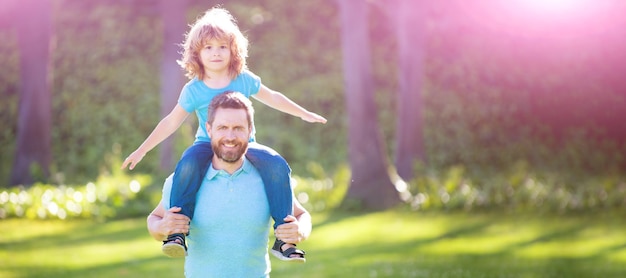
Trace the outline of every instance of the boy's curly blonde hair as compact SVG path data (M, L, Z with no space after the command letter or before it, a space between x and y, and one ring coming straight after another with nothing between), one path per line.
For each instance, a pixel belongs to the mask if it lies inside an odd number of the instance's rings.
M177 61L182 68L186 71L186 76L192 80L195 76L200 80L204 79L206 74L200 59L200 50L206 45L209 40L214 39L226 41L230 47L231 57L229 67L229 75L233 79L243 71L247 69L246 60L248 53L248 40L242 33L237 25L233 16L225 9L219 7L215 7L209 10L192 25L190 31L186 34L185 39L182 45L183 51L181 60Z

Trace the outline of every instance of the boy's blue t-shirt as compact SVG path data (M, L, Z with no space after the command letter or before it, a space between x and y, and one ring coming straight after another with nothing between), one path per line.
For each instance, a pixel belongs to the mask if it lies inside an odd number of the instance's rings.
M208 107L213 98L217 95L227 91L234 91L242 93L249 98L253 95L259 92L261 85L261 79L253 73L249 71L244 71L233 80L225 88L215 89L209 87L202 81L195 78L189 81L183 88L178 100L178 104L189 113L195 112L198 119L198 128L196 134L196 142L201 141L210 142L205 123L208 117ZM252 138L255 136L252 133Z

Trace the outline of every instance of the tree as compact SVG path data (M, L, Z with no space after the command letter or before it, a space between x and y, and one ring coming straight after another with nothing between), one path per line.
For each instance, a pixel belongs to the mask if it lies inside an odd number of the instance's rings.
M160 1L160 12L163 24L163 28L164 32L160 70L161 74L160 81L161 79L161 104L160 113L162 117L166 116L171 110L176 103L178 94L180 92L183 81L183 75L180 66L177 65L176 60L180 58L178 45L182 42L182 39L187 27L186 22L186 12L188 5L188 0L179 0L175 1ZM172 170L175 162L173 157L174 149L174 138L170 137L160 144L160 166L161 170Z
M406 180L414 178L414 166L417 161L425 161L425 155L423 139L423 118L422 113L423 109L422 92L424 69L424 51L425 47L424 38L424 11L425 1L405 0L396 0L389 5L391 18L395 27L398 46L399 85L396 136L396 146L395 165L400 177Z
M50 55L51 51L52 24L51 15L51 0L41 0L39 1L31 1L17 5L16 12L17 18L23 19L16 25L20 58L20 94L17 131L17 143L12 171L9 183L13 185L30 185L35 181L34 172L38 171L46 178L49 174L49 166L52 159L51 150L51 63Z
M340 16L343 59L343 66L348 116L348 152L352 175L352 183L347 194L347 200L355 200L366 208L375 209L382 209L391 207L399 202L398 194L390 180L387 170L389 163L383 147L381 132L377 119L376 106L374 100L374 91L372 79L371 53L368 35L368 3L364 0L337 0Z

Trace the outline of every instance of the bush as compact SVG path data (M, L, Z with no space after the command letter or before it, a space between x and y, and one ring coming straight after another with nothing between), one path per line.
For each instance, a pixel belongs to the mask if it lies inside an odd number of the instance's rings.
M144 215L151 210L158 201L154 197L154 191L150 185L153 180L151 176L143 174L135 174L131 175L120 169L121 163L120 159L119 148L114 148L113 152L105 156L105 165L101 168L99 177L93 182L89 182L84 185L69 185L63 184L57 185L38 183L26 188L22 186L6 189L0 191L0 219L14 217L34 219L43 219L56 218L61 219L84 218L108 219ZM62 181L63 177L57 177L57 181Z
M310 212L328 211L338 208L344 198L348 188L350 177L350 172L348 166L344 165L338 167L336 172L332 178L326 173L320 164L316 163L310 162L307 168L312 177L306 177L294 176L293 180L295 183L294 193L299 202Z
M442 169L420 167L418 177L408 183L406 201L413 210L471 210L486 209L495 210L561 213L604 210L626 207L626 174L615 172L611 174L595 175L577 175L568 171L555 171L544 169L531 168L525 160L518 163L500 171L492 171L487 175L484 168L480 168L457 165Z
M41 184L36 184L27 189L22 187L7 189L0 192L0 218L6 218L15 217L33 219L45 219L56 218L60 219L87 218L105 219L144 215L153 205L149 197L142 189L152 181L148 175L120 177L102 176L96 181L77 186Z
M90 182L84 185L55 185L38 183L29 188L19 187L0 190L0 219L11 218L46 219L58 219L91 218L103 220L147 215L160 201L163 177L153 177L145 174L131 175L119 169L120 162L116 155L111 155L109 163L111 166L103 171L95 182ZM347 190L349 171L346 166L340 167L331 180L319 164L309 163L309 170L314 176L309 178L294 176L293 180L296 184L296 197L310 211L321 211L336 208L341 202Z

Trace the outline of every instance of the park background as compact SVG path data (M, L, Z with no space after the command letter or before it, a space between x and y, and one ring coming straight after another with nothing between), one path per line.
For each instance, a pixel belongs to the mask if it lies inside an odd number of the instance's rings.
M242 0L222 3L233 14L250 41L249 67L269 86L329 120L325 125L311 124L273 110L255 101L257 140L279 151L290 162L297 185L296 196L315 215L314 235L302 247L310 252L308 264L298 267L273 262L275 276L293 274L305 277L520 277L621 277L626 270L624 207L626 203L626 78L626 19L622 18L626 5L620 1L561 0L543 1L329 1ZM0 238L0 274L4 277L103 277L170 276L182 274L182 263L165 259L145 230L144 218L159 200L162 182L184 149L192 142L196 123L192 116L169 141L149 153L134 171L118 170L122 160L135 149L173 105L186 79L175 61L188 24L219 1L104 0L100 1L54 0L26 1L7 0L0 4L0 121L0 225L7 235Z

